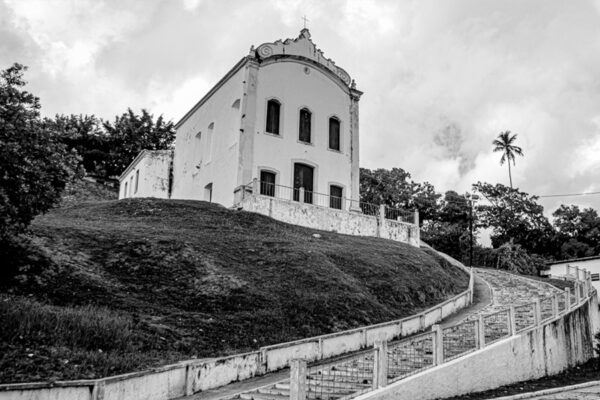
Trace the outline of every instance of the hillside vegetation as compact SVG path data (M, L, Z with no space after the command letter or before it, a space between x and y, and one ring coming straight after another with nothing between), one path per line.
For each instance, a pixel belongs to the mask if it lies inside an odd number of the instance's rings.
M261 346L372 324L406 316L440 302L465 289L469 279L464 273L434 254L400 243L374 238L356 237L292 226L257 214L232 210L207 202L146 199L116 200L66 205L36 219L32 226L30 247L13 260L10 279L1 279L0 310L0 382L101 377L195 357L211 357L256 349Z

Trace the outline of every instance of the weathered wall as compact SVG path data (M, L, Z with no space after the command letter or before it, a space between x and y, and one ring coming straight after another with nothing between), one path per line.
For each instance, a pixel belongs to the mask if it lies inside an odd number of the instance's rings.
M212 182L212 201L228 206L233 205L233 194L237 179L238 147L241 119L240 105L243 92L244 68L241 68L231 76L197 109L177 128L173 170L174 180L172 198L179 199L208 200L204 187Z
M593 357L593 332L597 332L600 326L597 297L593 296L590 300L571 312L540 327L500 341L482 349L377 390L358 397L361 400L427 400L448 397L490 389L516 382L538 378L558 373L567 368L584 362Z
M128 198L140 198L144 197L165 198L169 198L169 170L172 157L172 152L169 150L160 150L158 151L143 151L129 167L125 174L120 177L119 199ZM137 191L136 188L136 179L137 181Z
M364 236L381 237L410 244L414 246L419 246L418 226L411 224L386 220L383 223L376 217L355 212L351 212L296 202L266 196L254 195L245 197L238 205L247 211L256 212L284 222L302 226L345 234Z

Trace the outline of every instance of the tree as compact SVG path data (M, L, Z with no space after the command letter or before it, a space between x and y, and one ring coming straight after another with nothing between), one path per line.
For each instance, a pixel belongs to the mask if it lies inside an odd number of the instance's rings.
M470 205L465 196L460 195L453 191L447 191L438 205L438 209L435 219L426 221L421 230L422 234L421 238L437 250L441 251L453 257L458 260L467 260L469 248L470 234L469 226L470 212Z
M378 205L383 204L392 208L413 209L418 209L421 223L425 220L429 220L434 219L437 209L437 202L441 195L435 192L435 188L429 182L418 183L411 180L411 175L401 168L393 168L389 170L383 168L372 170L360 168L360 193L362 202Z
M80 157L78 165L78 169L97 176L109 177L105 170L105 166L108 162L111 147L108 136L103 129L101 120L92 115L71 115L56 115L54 119L45 118L44 123L54 131L62 143L66 146L68 151L75 150Z
M538 198L500 184L494 185L479 182L473 185L473 189L482 194L491 204L481 204L476 207L479 226L485 228L493 228L491 238L493 247L496 248L509 241L513 241L519 244L528 251L543 255L551 255L554 250L553 240L554 236L554 230L548 220L543 214L543 207L537 203Z
M509 178L511 190L513 188L510 163L512 161L515 165L515 155L524 156L521 148L513 144L516 140L518 134L513 134L511 137L511 131L506 131L500 133L497 138L492 143L494 146L493 152L497 152L501 151L503 153L500 162L500 166L507 162L509 171Z
M109 153L108 158L104 166L105 171L108 176L120 175L139 153L142 150L164 150L171 147L175 138L175 129L172 121L165 122L161 114L155 122L154 116L144 109L142 109L142 115L136 115L130 108L128 111L120 116L115 117L114 123L103 121L103 126L108 137Z
M600 218L596 210L589 208L581 210L578 206L574 205L568 206L562 205L553 213L554 219L554 225L557 230L557 242L560 243L560 252L559 257L564 259L591 256L600 253Z
M27 68L20 64L16 63L9 68L0 72L0 238L4 240L15 234L23 232L35 216L48 210L58 201L72 171L74 159L57 139L53 132L41 121L39 112L40 106L39 98L22 89L26 84L22 77Z

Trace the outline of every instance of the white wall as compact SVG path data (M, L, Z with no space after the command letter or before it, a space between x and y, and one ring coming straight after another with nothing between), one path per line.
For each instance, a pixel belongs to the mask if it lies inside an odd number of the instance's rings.
M572 268L578 267L587 271L593 274L600 274L600 259L593 259L591 260L571 261L567 261L551 265L549 272L551 276L556 276L558 277L566 275L566 268L569 264ZM600 293L600 281L592 281L592 284L598 293ZM573 273L573 269L571 269L571 274Z
M153 197L156 198L168 198L169 186L169 167L171 160L171 151L165 150L163 151L145 151L134 161L126 175L122 176L120 180L119 199L128 198Z
M313 67L308 63L291 59L281 59L275 62L265 61L260 67L258 75L253 175L259 179L259 169L265 168L277 171L276 184L293 187L293 162L300 162L314 166L314 191L329 195L329 184L337 184L344 188L344 197L350 197L351 170L349 125L350 119L350 95L318 68ZM265 133L267 100L276 98L282 105L280 113L280 135ZM312 112L311 135L311 145L299 141L299 112L304 106ZM341 121L340 132L340 152L329 150L329 119L334 115ZM304 73L306 67L310 73Z
M174 180L172 198L181 199L207 200L205 196L205 185L212 183L212 201L228 206L233 205L233 195L237 177L238 151L241 117L240 105L242 101L243 91L244 70L243 66L235 73L206 101L178 127L176 135L176 143L174 159ZM208 126L214 122L214 127L211 133ZM196 136L201 132L200 140Z

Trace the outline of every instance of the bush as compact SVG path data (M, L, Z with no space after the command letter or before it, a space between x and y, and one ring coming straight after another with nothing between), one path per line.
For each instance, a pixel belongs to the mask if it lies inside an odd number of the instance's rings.
M61 192L64 188L72 172L75 157L66 151L63 145L59 143L52 131L43 124L40 118L40 104L38 98L22 89L25 84L23 77L26 67L15 63L12 67L0 72L0 240L24 231L36 215L46 211L59 201Z

